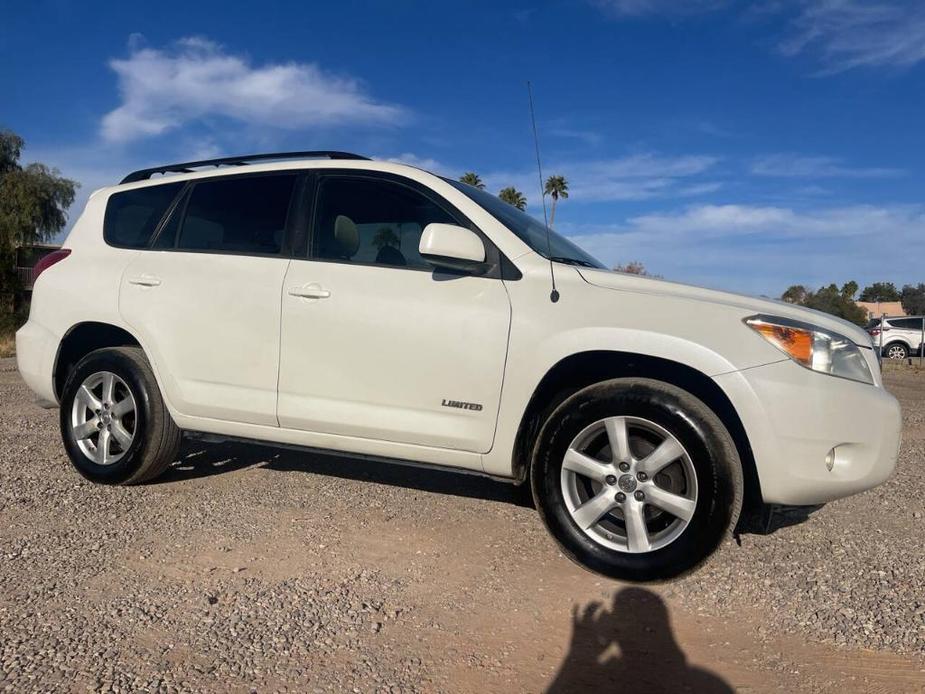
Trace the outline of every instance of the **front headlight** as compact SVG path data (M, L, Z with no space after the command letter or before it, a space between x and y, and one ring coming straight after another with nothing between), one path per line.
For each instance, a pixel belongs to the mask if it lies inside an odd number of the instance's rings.
M809 369L873 385L873 378L866 361L858 346L849 339L837 333L809 324L782 317L763 315L757 315L744 319L746 324L770 343L799 364Z

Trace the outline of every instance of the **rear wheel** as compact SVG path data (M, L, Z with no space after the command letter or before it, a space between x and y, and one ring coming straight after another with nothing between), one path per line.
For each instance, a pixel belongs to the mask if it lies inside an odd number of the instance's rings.
M149 363L140 348L121 347L97 350L84 357L69 374L64 386L61 400L60 421L63 442L71 462L80 474L92 481L109 484L136 484L150 480L161 474L175 458L180 444L181 433L167 411Z
M696 567L711 554L734 525L742 508L743 474L734 442L717 416L692 394L662 382L646 379L616 379L585 388L564 401L545 422L534 451L531 479L536 505L551 533L570 557L583 566L613 578L644 581L671 578Z
M902 343L895 343L888 345L884 350L886 358L897 360L902 360L907 358L909 354L909 349Z

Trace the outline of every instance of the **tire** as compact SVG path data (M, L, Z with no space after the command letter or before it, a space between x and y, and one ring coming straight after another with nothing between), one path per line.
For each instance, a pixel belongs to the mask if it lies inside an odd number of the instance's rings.
M612 578L639 582L671 579L702 565L735 526L742 507L744 481L736 445L720 420L704 403L682 389L653 379L627 378L606 381L580 390L561 403L544 423L534 448L530 475L535 504L547 528L568 557L581 566ZM629 440L627 456L613 455L609 440ZM601 509L607 509L599 521L591 522ZM582 506L593 499L604 506ZM661 507L675 508L676 516ZM627 431L626 438L621 439L618 431ZM660 456L648 456L660 448ZM644 470L656 471L649 478ZM659 468L667 458L673 461Z
M909 355L910 349L904 344L899 342L895 342L884 347L884 356L893 360L905 360Z
M63 443L72 464L82 476L95 483L129 485L150 481L161 475L175 459L180 445L181 433L173 421L165 405L151 368L142 350L137 347L118 347L97 350L86 355L69 374L63 389L60 411L60 425ZM110 388L110 396L106 397L106 388Z

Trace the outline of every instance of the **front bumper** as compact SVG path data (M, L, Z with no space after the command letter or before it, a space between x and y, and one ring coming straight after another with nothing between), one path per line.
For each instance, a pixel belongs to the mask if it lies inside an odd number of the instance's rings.
M823 503L875 487L889 478L895 468L901 437L901 412L897 400L880 386L873 386L809 371L788 360L715 377L738 411L752 448L764 501L771 504L804 505ZM830 471L826 465L826 456L835 449L834 465Z

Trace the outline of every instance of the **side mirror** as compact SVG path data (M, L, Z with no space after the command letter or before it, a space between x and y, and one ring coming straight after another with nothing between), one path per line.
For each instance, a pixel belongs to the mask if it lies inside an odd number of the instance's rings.
M422 257L434 266L439 267L470 271L484 268L486 256L485 247L481 238L471 230L455 225L439 223L432 223L427 225L423 231L419 246L419 251Z

